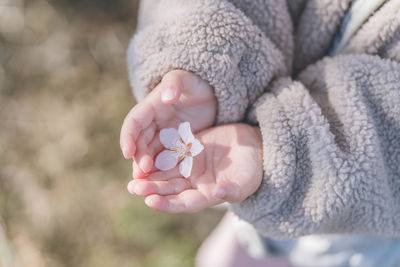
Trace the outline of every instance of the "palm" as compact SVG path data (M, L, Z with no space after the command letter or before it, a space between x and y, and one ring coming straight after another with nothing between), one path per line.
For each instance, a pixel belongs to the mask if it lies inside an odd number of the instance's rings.
M254 192L257 188L261 181L262 170L261 163L261 150L259 137L252 127L240 124L226 126L213 128L200 133L199 137L205 148L203 153L194 158L193 168L192 173L189 179L181 178L177 169L165 172L157 172L150 175L146 180L137 180L132 182L135 186L136 193L150 196L145 202L152 208L163 211L171 212L194 211L220 203L226 200L233 202L241 201ZM225 187L228 198L220 197L215 193L219 189Z
M159 141L158 134L162 128L176 128L181 123L187 121L191 124L193 132L197 132L209 127L214 123L216 116L217 103L212 88L203 80L194 74L182 71L174 71L155 88L143 101L135 106L126 117L121 130L121 147L126 158L135 157L135 160L140 167L140 171L136 172L136 178L143 177L145 172L151 171L153 167L153 159L155 155L162 150L162 146ZM162 101L162 93L165 88L173 88L171 87L179 88L179 95L170 103L166 103Z
M195 159L192 177L191 178L191 189L196 191L204 197L208 205L213 205L223 202L220 198L215 197L215 191L218 184L222 181L224 181L235 184L239 184L241 180L249 180L257 171L255 169L256 163L248 159L255 159L255 150L237 142L237 140L228 139L227 136L232 135L232 132L228 133L226 128L219 128L220 133L210 135L204 134L202 139L205 147L205 152L197 159ZM238 132L234 132L235 136Z

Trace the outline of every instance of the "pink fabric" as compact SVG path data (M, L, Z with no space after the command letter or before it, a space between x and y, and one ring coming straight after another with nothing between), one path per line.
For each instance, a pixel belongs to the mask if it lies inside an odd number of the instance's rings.
M242 245L238 241L236 234L237 230L234 221L236 219L230 211L226 214L219 224L201 246L196 257L196 267L290 267L292 266L287 259L276 257L270 257L259 259L252 257Z

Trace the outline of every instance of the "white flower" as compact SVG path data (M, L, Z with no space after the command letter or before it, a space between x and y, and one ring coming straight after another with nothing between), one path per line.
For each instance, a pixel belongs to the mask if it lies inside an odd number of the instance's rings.
M182 175L186 178L190 176L192 168L193 162L193 157L197 156L204 148L200 141L195 138L191 131L190 124L189 122L185 122L180 124L178 130L173 128L165 129L160 130L160 140L163 145L168 150L164 150L160 153L158 155L155 162L155 166L159 169L165 171L173 168L180 162L179 166L179 170Z

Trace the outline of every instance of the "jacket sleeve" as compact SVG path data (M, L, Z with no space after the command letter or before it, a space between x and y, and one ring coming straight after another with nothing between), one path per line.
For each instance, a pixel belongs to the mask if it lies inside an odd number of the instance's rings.
M274 83L271 92L266 93L256 102L250 117L258 121L263 137L264 175L262 183L257 192L241 203L233 204L232 209L242 218L252 223L261 234L277 238L287 238L310 234L337 233L372 234L400 237L400 66L398 62L370 55L346 55L325 59L309 67L300 74L297 81L293 81L289 78L282 78Z
M248 107L262 94L269 83L276 77L288 75L290 67L290 55L292 48L291 23L287 9L284 4L279 4L280 8L275 8L273 19L285 18L286 22L280 21L279 26L270 39L266 29L262 30L263 25L253 13L234 3L239 1L209 0L174 0L168 1L148 0L142 2L138 28L128 50L128 67L132 86L136 97L139 101L160 82L164 74L174 69L181 69L195 73L208 82L214 89L218 102L217 123L235 122L242 120ZM287 40L282 49L277 45L282 42L278 39ZM272 3L261 8L266 8L272 7Z

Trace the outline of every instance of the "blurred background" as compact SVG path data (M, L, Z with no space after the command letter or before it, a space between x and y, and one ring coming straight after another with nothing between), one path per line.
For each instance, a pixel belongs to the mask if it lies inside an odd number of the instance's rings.
M192 266L197 248L223 215L220 211L210 210L191 215L170 215L154 212L145 206L141 197L130 196L125 188L131 176L131 162L123 159L119 149L119 132L124 116L135 103L130 91L126 69L125 53L129 40L134 32L138 5L138 0L0 0L0 257L3 266L153 266Z

